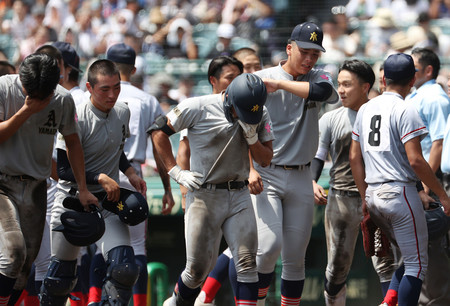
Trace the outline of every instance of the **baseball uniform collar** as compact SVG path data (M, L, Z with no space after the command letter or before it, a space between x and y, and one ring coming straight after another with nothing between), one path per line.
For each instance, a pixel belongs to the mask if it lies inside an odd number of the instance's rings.
M97 116L100 118L105 119L107 118L109 113L107 113L103 112L95 107L90 99L89 98L88 106L91 111Z
M278 69L283 76L284 77L289 79L290 80L294 80L293 76L284 70L282 66L287 62L287 60L283 60L279 62Z

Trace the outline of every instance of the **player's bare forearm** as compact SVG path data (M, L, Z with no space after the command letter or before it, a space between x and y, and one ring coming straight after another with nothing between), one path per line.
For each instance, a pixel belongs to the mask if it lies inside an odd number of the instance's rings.
M442 152L443 144L443 139L439 139L432 142L432 146L431 146L429 158L428 162L430 166L434 173L439 169L440 165Z
M442 187L430 166L423 157L419 138L415 137L404 144L409 163L421 181L427 185L439 198L447 198L446 192Z
M86 209L90 204L98 205L98 201L96 197L89 192L86 185L84 155L81 144L77 133L69 135L65 135L64 137L66 144L67 154L78 188L80 201Z
M159 154L155 148L154 143L153 146L153 153L155 160L157 168L158 173L161 179L164 189L166 193L169 192L171 193L170 176L168 175L168 171L165 166Z
M190 168L190 152L189 141L187 137L185 137L180 141L179 146L179 148L178 148L176 161L179 166L184 170L189 170Z
M367 188L367 184L365 181L365 167L359 142L353 140L350 149L349 156L350 164L353 176L359 192L362 200L366 199L365 198L365 193Z
M253 163L253 159L250 150L249 151L249 160L250 166L248 182L249 182L248 187L249 190L251 194L256 194L254 195L260 194L263 190L264 188L262 179L260 175L256 170L254 167Z
M127 177L131 185L140 193L145 197L146 197L147 187L145 182L142 178L138 176L134 168L130 166L124 173Z
M281 89L289 92L295 95L305 99L308 98L310 86L309 82L304 82L284 80L278 80L268 79L264 78L263 80L266 86L268 93L271 93Z
M265 167L269 165L271 161L273 156L273 152L272 141L269 141L262 143L258 140L255 144L251 145L249 145L250 152L252 157L254 161L258 163L260 166Z
M167 171L169 171L176 165L176 161L172 153L172 147L169 138L167 134L160 130L155 130L157 131L153 131L151 135L154 147L162 162Z

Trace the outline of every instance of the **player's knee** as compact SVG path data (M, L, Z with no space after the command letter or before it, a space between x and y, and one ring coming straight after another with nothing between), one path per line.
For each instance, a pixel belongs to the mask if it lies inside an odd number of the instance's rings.
M183 283L184 283L190 288L198 288L207 276L209 272L207 267L209 267L203 263L200 262L196 262L191 264L189 269L185 269L183 272L182 277Z
M130 299L132 295L132 288L136 281L139 275L139 267L136 263L133 249L129 246L119 246L112 249L108 252L106 279L103 288L104 295L103 293L102 299L106 304L113 305L128 305Z
M267 266L275 266L282 249L282 244L281 239L276 239L278 240L274 240L268 248L264 250L258 260L260 265Z
M43 282L40 295L40 305L50 305L54 306L65 305L67 299L70 293L75 286L77 281L76 272L77 262L76 260L70 261L66 261L60 260L55 257L52 257L47 274Z
M17 232L8 232L1 235L4 235L4 240L9 242L6 256L3 256L5 261L6 261L4 266L7 268L1 272L6 276L12 278L17 278L21 271L26 259L26 247L25 242L21 233Z

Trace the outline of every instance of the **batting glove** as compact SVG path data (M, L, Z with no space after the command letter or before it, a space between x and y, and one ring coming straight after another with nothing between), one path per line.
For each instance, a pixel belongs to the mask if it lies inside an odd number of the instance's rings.
M244 135L248 144L251 145L255 144L258 140L258 135L256 130L258 125L259 124L249 124L245 123L240 120L238 120L238 122L242 128L244 133Z
M202 183L200 180L204 176L200 173L196 172L192 172L188 170L183 170L177 165L176 164L168 173L171 178L191 191L195 189L199 189Z

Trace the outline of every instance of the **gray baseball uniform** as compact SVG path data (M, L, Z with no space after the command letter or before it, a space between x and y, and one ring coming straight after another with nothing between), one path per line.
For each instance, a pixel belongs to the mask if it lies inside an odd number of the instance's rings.
M128 125L130 114L128 107L124 103L116 102L114 107L108 114L96 109L90 100L77 107L77 111L80 141L84 150L85 163L87 172L104 173L117 182L119 181L119 164L120 156L123 150L125 140L129 133ZM111 212L104 210L101 212L105 219L105 233L101 239L96 243L101 246L104 257L109 250L117 246L124 245L130 245L130 240L127 225L121 221L117 215ZM61 232L52 232L52 256L56 256L59 260L65 260L69 261L77 258L80 248L72 245L66 240ZM58 184L58 190L55 196L55 201L52 213L51 226L54 228L61 224L60 215L69 209L64 208L62 204L63 199L68 196L71 188L77 188L76 183L64 180L60 180ZM101 185L88 184L87 187L93 193L104 191ZM66 149L62 137L58 137L57 149Z
M309 242L312 226L314 198L312 184L312 178L308 165L315 155L318 143L318 117L320 106L318 102L301 98L282 89L268 95L266 106L272 120L275 139L273 143L274 154L271 165L266 168L255 166L256 170L260 173L264 184L264 191L260 194L252 197L258 228L258 247L257 260L258 272L266 274L273 272L280 252L282 253L283 265L282 278L288 281L292 280L296 281L305 279L304 260L307 246ZM294 80L282 67L283 62L278 66L255 72L259 77L282 80ZM318 82L327 82L332 84L330 74L320 69L313 69L306 74L298 76L297 81ZM338 101L337 92L333 89L332 94L325 102L334 103Z
M214 184L221 184L230 181L245 181L248 177L249 169L248 146L238 121L230 124L225 117L221 94L186 99L167 115L176 132L188 127L191 155L191 171L203 173L205 187L188 193L185 220L185 227L187 246L187 260L186 267L181 276L184 283L191 288L198 287L213 267L218 253L218 245L216 241L220 238L222 229L225 238L234 256L239 282L257 282L256 263L252 260L257 248L255 217L248 190L244 188L236 190L216 189ZM273 139L270 119L267 110L264 110L263 118L257 129L259 140L263 143Z
M0 188L2 195L0 195L0 222L2 229L2 238L0 244L0 273L11 278L17 278L15 288L21 289L25 286L31 266L39 250L45 222L47 200L46 195L46 180L50 175L54 136L58 130L64 135L76 134L75 113L75 108L73 100L69 93L60 86L56 87L55 93L48 106L41 111L31 116L18 130L14 135L0 144ZM8 75L0 78L0 120L4 121L10 118L23 106L25 99L20 80L18 75ZM21 254L27 256L21 258Z
M387 235L390 240L400 248L405 266L405 275L409 275L423 280L427 267L428 259L427 250L428 234L423 207L415 186L417 178L408 160L404 146L406 142L416 137L422 138L426 135L427 131L416 110L405 102L400 95L390 92L386 92L380 96L371 100L360 108L354 125L352 138L360 143L365 166L366 180L368 187L366 193L367 206L373 220Z

